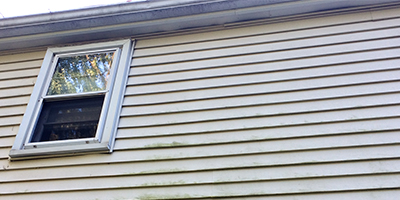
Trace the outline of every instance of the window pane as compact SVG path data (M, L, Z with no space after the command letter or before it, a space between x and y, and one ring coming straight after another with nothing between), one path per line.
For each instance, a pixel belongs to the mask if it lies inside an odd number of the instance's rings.
M51 141L58 140L76 139L83 138L91 138L95 137L96 132L99 119L104 98L104 95L99 95L98 97L73 100L67 100L51 102L45 102L43 107L36 127L31 142Z
M105 90L110 73L110 70L114 54L114 52L108 52L106 53L98 53L59 58L57 63L56 68L51 81L47 95L67 94L76 93L88 92Z

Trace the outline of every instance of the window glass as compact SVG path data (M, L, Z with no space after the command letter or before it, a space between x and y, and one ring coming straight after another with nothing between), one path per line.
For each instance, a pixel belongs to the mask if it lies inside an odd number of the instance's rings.
M67 94L87 92L97 91L101 91L106 89L108 79L110 75L110 70L114 56L114 52L107 52L103 53L97 53L81 55L66 57L60 57L56 65L56 68L52 77L50 85L48 90L47 95L52 95Z
M51 141L72 139L89 138L95 137L98 123L104 99L104 95L98 95L97 97L85 98L81 99L47 102L44 105L32 138L31 142Z

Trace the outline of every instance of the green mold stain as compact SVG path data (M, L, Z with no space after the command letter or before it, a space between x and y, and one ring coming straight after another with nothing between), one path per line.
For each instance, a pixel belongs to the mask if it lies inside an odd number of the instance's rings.
M187 143L182 143L174 141L175 142L169 143L157 143L146 145L144 146L147 148L165 147L171 147L180 146L187 145Z

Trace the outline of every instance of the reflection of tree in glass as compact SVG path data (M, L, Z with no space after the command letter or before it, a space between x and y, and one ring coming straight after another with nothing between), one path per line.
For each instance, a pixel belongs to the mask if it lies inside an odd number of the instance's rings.
M56 67L48 92L48 95L65 94L76 93L105 90L110 72L110 69L114 54L114 52L110 52L108 53L101 53L82 55L70 57L59 58Z

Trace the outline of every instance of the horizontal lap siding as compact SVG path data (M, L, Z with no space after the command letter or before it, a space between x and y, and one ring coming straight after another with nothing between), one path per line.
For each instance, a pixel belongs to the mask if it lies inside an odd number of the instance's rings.
M138 40L133 58L113 154L97 154L68 157L9 162L4 155L0 155L0 163L5 170L0 171L0 199L68 199L255 199L373 199L395 199L400 193L400 120L400 59L399 20L397 12L372 12L250 27L156 39ZM8 83L0 87L0 127L0 131L7 133L0 138L0 154L7 154L11 146L31 89L38 66L35 59L23 62L32 63L31 67L22 68L16 61L4 64L24 71L23 81L14 81L18 74L8 70L0 76L0 83ZM372 16L382 20L374 22L367 20Z
M16 133L18 132L18 127L22 120L22 117L26 109L27 104L39 71L45 52L32 52L34 53L19 54L0 56L0 162L4 163L3 168L7 168L8 154L14 141ZM0 171L0 176L3 174Z
M376 23L366 22L355 24L310 28L266 34L252 33L250 27L247 34L231 36L227 30L225 38L213 38L212 34L187 36L182 43L179 37L165 39L165 46L159 38L158 46L153 40L137 42L120 121L115 152L140 154L138 159L161 159L179 163L175 168L170 165L162 165L175 173L167 173L165 181L149 169L150 178L160 178L160 180L144 181L144 188L156 185L175 185L163 191L146 193L149 198L173 195L184 199L192 197L209 197L239 198L297 193L292 198L314 193L327 192L327 197L333 191L356 195L361 191L378 192L400 187L394 180L400 170L383 167L386 161L399 164L398 156L388 157L378 148L395 148L399 145L400 89L400 55L397 18ZM384 160L379 165L374 158L367 158L371 148L375 148ZM363 173L350 170L363 168L381 166L385 169L379 172L370 168ZM377 183L366 181L361 184L360 179L383 179ZM215 184L202 193L200 188L211 183ZM184 184L183 192L173 192ZM199 160L196 166L192 161L193 157ZM334 175L324 169L330 169Z

